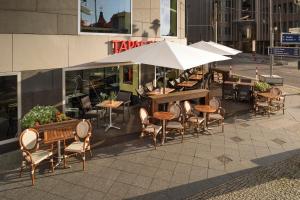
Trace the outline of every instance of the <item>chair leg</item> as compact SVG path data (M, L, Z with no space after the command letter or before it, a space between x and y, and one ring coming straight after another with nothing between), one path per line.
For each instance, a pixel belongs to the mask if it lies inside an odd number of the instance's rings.
M53 174L54 171L54 166L53 161L53 157L51 157L50 160L50 169Z
M183 143L184 130L184 128L181 133L181 143Z
M32 163L31 168L31 173L32 185L36 184L35 183L35 167Z
M156 150L157 145L157 141L156 136L153 136L153 140L155 149Z
M67 164L67 157L65 153L64 154L63 158L64 160L64 168L66 168Z
M224 120L221 121L222 125L222 133L224 133Z
M90 156L90 157L94 157L93 156L91 149L89 150Z
M22 161L21 163L20 174L19 172L19 177L22 177L22 173L25 166L25 163L24 162L26 161Z
M85 151L82 156L83 164L83 170L85 170Z

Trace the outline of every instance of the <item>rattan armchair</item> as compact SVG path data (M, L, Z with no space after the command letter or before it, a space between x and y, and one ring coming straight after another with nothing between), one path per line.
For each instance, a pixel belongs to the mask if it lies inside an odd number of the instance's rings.
M199 136L200 128L201 126L204 130L204 118L200 117L195 113L194 112L192 107L189 101L184 101L184 105L185 119L185 123L190 126L194 126L197 132L197 136Z
M65 140L64 143L65 148L64 151L64 167L68 166L67 165L67 157L71 157L69 156L80 154L82 158L83 164L83 170L85 170L85 162L86 158L85 156L85 152L88 151L90 152L90 156L92 156L91 148L90 144L90 140L92 133L92 128L91 124L88 120L84 119L78 123L76 127L75 137L75 141L71 143L71 144L67 146Z
M51 160L50 161L50 168L52 172L54 171L53 162L53 145L51 145L51 149L49 150L40 150L38 141L39 135L37 130L33 129L30 128L23 131L20 136L19 139L20 148L22 153L23 158L20 170L20 178L22 175L23 170L26 166L26 164L31 166L31 173L32 185L36 184L35 183L35 170L38 165L43 161L47 159Z
M222 132L224 132L224 123L225 113L225 109L221 107L221 102L218 98L214 97L209 101L209 105L214 108L216 109L216 111L215 113L211 113L208 115L208 119L209 123L213 123L217 122L218 124L222 126Z
M269 118L270 116L271 108L270 103L267 98L258 96L257 93L254 93L254 112L256 117L257 113L262 112L263 114L267 113Z
M181 106L180 105L176 103L171 103L168 108L169 112L173 113L175 115L173 119L167 122L166 126L166 130L169 131L174 131L172 130L178 131L181 135L181 142L183 142L183 137L185 132L184 119L184 118Z
M162 126L153 124L154 123L150 123L150 120L151 116L150 116L145 108L140 108L139 113L142 126L141 136L139 137L143 137L146 135L144 134L150 135L152 136L154 144L155 149L156 149L157 139L157 135L161 132L162 128Z
M282 109L283 114L285 114L285 95L283 95L281 90L279 88L275 87L276 88L271 88L270 93L272 93L278 97L276 98L271 101L271 105L274 109L278 111Z

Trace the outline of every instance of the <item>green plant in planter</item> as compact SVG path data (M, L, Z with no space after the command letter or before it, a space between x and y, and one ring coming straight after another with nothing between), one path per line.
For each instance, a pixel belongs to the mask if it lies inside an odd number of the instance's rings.
M112 101L113 101L117 99L117 95L116 92L112 91L110 94L109 100L110 99Z
M56 121L56 113L60 113L59 112L55 107L51 106L35 106L35 107L31 109L28 113L25 114L21 121L21 125L23 129L34 127L37 125L41 125L50 123Z
M255 87L254 85L255 90L262 92L264 92L268 91L271 87L268 83L264 82L259 82L255 83Z

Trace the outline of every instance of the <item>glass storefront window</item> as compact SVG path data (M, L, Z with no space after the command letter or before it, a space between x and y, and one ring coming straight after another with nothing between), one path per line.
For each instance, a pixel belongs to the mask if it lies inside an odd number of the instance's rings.
M80 31L87 33L87 32L92 33L104 33L127 34L131 34L131 0L80 0Z
M160 29L161 31L161 36L177 36L177 0L162 0L160 1L161 5L160 13L161 25Z
M16 136L18 129L18 109L17 88L17 75L12 75L10 76L0 76L0 128L1 132L0 137L0 141L5 140L16 137Z
M78 109L76 115L80 115L81 107L81 98L86 97L84 96L89 96L92 104L95 105L101 101L101 94L111 95L109 94L113 91L119 91L119 71L118 67L106 67L108 68L86 69L82 70L66 71L65 74L65 79L66 109Z

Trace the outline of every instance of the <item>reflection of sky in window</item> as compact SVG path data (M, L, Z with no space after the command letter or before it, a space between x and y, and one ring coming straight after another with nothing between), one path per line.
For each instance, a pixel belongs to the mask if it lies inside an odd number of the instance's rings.
M160 14L161 20L161 35L168 35L170 31L170 8L171 4L170 1L172 0L161 0L161 10Z
M82 5L84 5L91 10L91 15L87 15L82 13L82 18L83 20L87 20L93 23L95 22L95 3L96 1L96 5L97 13L96 11L97 16L97 20L98 20L100 13L101 9L103 12L103 14L106 21L109 22L112 15L116 13L124 11L129 12L131 12L131 0L81 0Z

